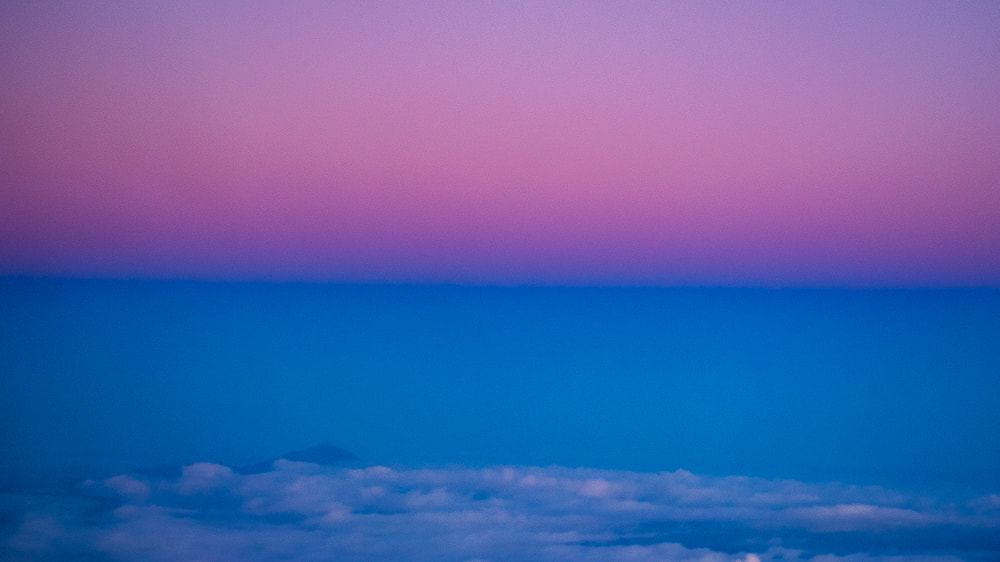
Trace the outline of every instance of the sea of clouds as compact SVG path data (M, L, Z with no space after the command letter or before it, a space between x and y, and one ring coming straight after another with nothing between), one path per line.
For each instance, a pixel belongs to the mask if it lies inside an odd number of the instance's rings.
M683 471L651 473L547 467L336 468L279 459L271 471L243 476L220 464L193 463L172 478L124 474L103 480L0 495L0 559L7 560L346 560L604 560L757 561L780 560L1000 560L1000 495L986 495L958 501L880 488L741 477L707 477Z

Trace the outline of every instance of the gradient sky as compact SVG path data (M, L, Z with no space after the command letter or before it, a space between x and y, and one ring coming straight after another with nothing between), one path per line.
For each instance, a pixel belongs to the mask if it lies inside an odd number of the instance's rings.
M1000 286L1000 4L993 2L664 3L366 2L6 2L0 12L0 274L411 282L669 285Z

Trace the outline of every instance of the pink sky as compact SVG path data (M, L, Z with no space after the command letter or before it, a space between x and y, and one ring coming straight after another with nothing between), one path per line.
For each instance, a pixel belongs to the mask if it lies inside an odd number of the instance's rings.
M1000 285L1000 4L995 2L517 3L9 2L0 8L0 274L512 284L851 286Z

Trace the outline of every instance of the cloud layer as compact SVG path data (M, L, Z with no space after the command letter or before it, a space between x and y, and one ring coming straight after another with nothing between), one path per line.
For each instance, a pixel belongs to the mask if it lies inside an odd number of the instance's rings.
M337 469L281 460L267 473L241 475L224 466L203 462L186 466L175 480L123 474L100 482L88 481L69 489L5 494L0 501L0 558L7 560L86 559L171 561L188 560L679 560L760 562L770 560L975 560L1000 558L1000 496L990 495L959 502L879 488L741 477L705 477L684 471L651 473L546 467L452 467L416 469L375 466L359 469Z

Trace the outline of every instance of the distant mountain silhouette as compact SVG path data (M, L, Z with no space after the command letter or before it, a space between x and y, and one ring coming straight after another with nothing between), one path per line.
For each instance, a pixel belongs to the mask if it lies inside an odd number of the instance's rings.
M361 461L358 457L352 453L341 448L332 445L328 443L322 443L322 444L302 450L290 452L279 458L299 462L306 462L324 465L331 465L340 464L347 461Z
M242 474L253 474L272 471L274 461L282 459L297 462L304 462L328 466L335 466L354 465L361 462L360 458L348 451L327 443L323 443L309 448L284 454L274 459L234 468L235 472Z
M352 453L346 450L327 443L323 443L306 449L289 452L268 460L232 468L234 472L245 475L263 473L272 471L274 462L281 459L298 462L304 462L327 466L355 466L361 464L361 459ZM158 466L141 468L130 471L131 474L166 479L176 479L181 476L183 467L192 463L172 463Z
M129 471L129 474L148 477L175 480L181 476L183 467L192 463L185 463L178 462L150 467L142 467Z

